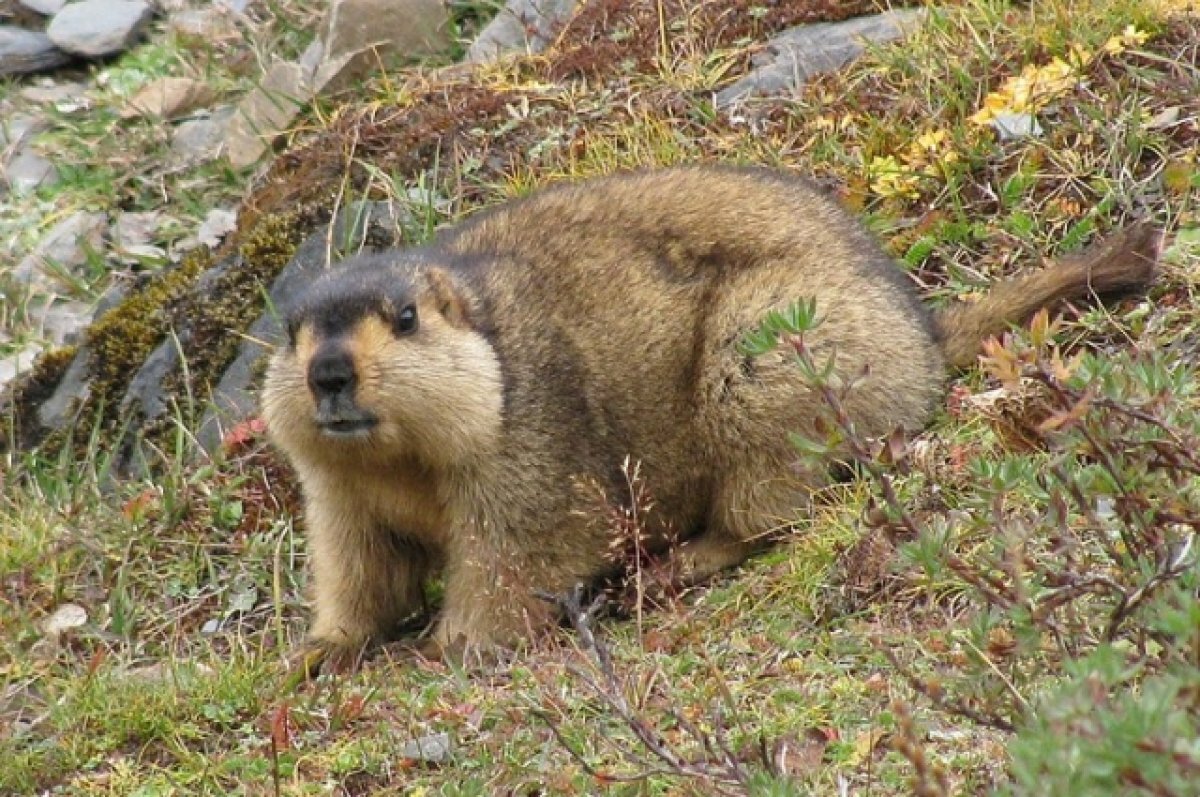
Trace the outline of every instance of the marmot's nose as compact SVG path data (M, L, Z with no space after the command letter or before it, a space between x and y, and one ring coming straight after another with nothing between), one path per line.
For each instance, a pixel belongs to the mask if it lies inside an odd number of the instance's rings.
M333 349L318 353L311 361L308 371L308 382L310 389L317 398L334 397L353 390L356 382L356 376L352 359L344 350Z

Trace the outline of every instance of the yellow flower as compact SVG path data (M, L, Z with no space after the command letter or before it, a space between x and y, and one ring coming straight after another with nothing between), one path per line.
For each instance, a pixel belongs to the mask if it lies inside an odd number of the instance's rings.
M1057 57L1045 66L1028 65L1017 75L1010 77L998 90L991 93L985 98L982 108L970 117L970 121L978 125L985 125L1001 114L1033 114L1061 95L1071 90L1079 79L1080 72L1093 56L1082 48L1075 45L1071 50L1068 61Z
M1110 37L1103 46L1103 50L1112 55L1119 54L1129 47L1135 47L1143 44L1151 38L1149 33L1137 29L1134 25L1130 24L1117 36Z
M884 198L899 196L913 198L918 196L919 178L911 169L899 163L894 156L876 156L866 165L871 190L879 196Z
M946 131L941 129L936 129L927 132L918 137L915 142L915 147L920 151L930 153L937 153L943 145L947 137Z

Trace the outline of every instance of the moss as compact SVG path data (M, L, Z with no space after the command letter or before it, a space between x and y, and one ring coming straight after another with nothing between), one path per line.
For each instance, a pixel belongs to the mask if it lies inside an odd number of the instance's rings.
M169 308L184 297L194 282L212 263L209 250L200 248L187 255L177 267L150 278L143 286L134 288L127 297L90 327L86 339L86 344L93 352L91 370L94 380L92 392L108 404L123 395L126 380L137 370L168 330L171 319Z
M88 364L90 383L88 397L79 409L80 417L97 418L104 427L111 428L116 422L120 401L131 377L166 333L170 324L170 306L185 296L197 277L212 264L208 249L201 248L189 253L177 267L145 276L124 299L93 323L86 331L83 346L91 352ZM51 395L74 355L74 350L54 355L36 375L39 381L28 384L14 403L14 442L21 447L39 445L51 455L64 445L84 446L92 430L91 424L82 424L78 428L58 430L43 438L33 414L40 403Z

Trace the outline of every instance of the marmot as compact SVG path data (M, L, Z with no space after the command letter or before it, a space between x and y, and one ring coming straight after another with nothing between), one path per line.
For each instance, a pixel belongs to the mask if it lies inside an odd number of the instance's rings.
M558 185L479 213L418 248L363 255L315 280L288 315L289 342L273 353L261 398L270 436L294 465L304 491L316 611L309 643L317 655L354 653L424 607L424 583L438 572L444 576L444 602L431 638L436 645L506 646L555 621L554 610L536 592L560 593L612 569L610 529L577 487L581 480L624 494L623 461L638 460L654 505L647 530L654 545L678 534L682 569L693 582L743 561L773 531L795 520L822 474L798 474L788 432L811 430L819 403L787 356L747 358L737 344L771 310L812 298L823 321L807 338L816 351L835 351L839 370L866 373L845 402L854 424L865 436L923 427L943 396L947 367L971 365L985 339L1057 300L1136 289L1150 280L1157 254L1157 233L1142 223L1072 259L997 286L984 300L939 313L924 307L911 283L856 219L801 178L761 168L690 166L641 171Z

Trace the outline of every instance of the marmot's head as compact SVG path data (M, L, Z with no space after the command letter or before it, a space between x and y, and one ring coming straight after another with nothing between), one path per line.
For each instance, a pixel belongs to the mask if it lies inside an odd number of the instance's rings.
M287 317L288 344L277 349L270 361L262 397L263 411L271 436L287 453L304 458L410 458L432 465L453 464L494 440L501 424L502 387L499 363L489 342L471 326L471 301L450 271L423 260L392 253L361 257L317 279L303 294Z

